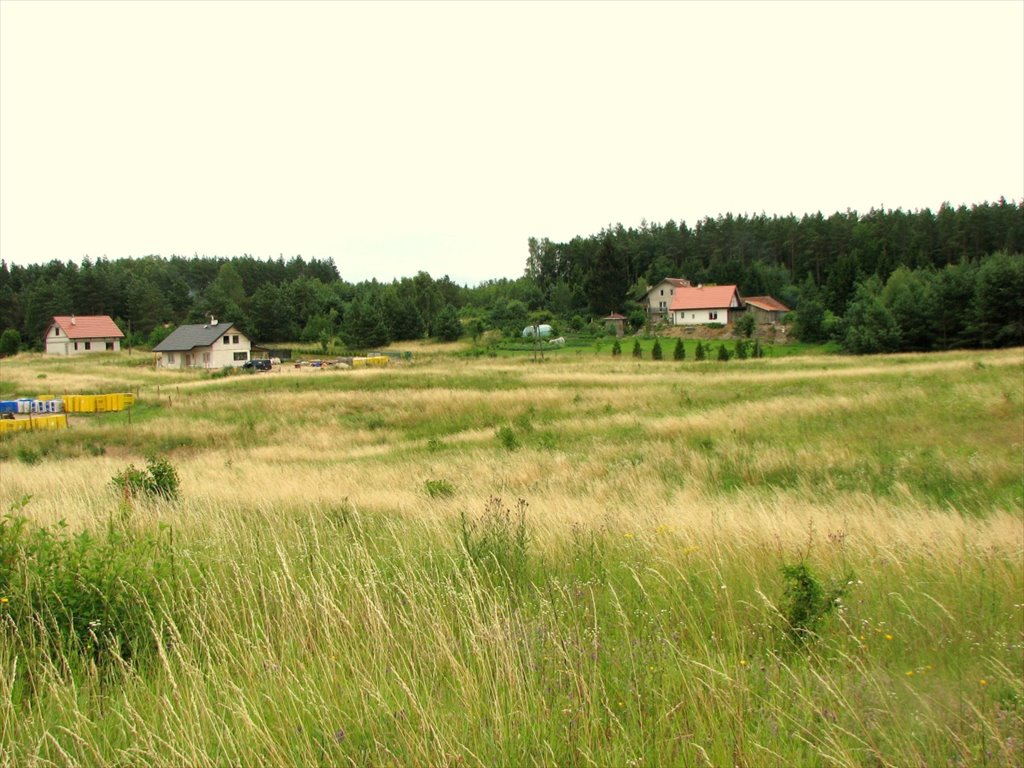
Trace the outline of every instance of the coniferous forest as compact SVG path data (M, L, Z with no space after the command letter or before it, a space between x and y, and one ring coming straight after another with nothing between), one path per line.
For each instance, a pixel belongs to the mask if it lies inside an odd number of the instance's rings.
M315 258L261 259L250 256L146 256L137 258L64 260L26 266L0 263L0 353L42 348L42 337L53 315L111 315L137 347L158 343L180 322L203 322L211 315L234 322L257 342L342 343L351 349L367 349L398 341L428 338L447 340L496 330L512 336L530 322L550 322L565 333L592 328L594 320L613 311L636 315L645 287L667 276L683 277L695 284L736 284L743 296L772 295L790 307L794 335L806 342L834 341L853 353L1024 346L1024 201L990 203L914 211L878 210L779 216L725 214L695 222L640 223L639 227L614 226L561 243L544 238L528 239L524 274L516 279L493 279L471 287L423 272L388 283L345 281L343 265Z

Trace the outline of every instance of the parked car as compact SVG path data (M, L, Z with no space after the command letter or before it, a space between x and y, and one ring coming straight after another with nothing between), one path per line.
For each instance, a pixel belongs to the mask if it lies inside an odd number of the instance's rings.
M272 367L271 361L268 359L251 359L243 364L242 368L247 370L264 371L270 371Z

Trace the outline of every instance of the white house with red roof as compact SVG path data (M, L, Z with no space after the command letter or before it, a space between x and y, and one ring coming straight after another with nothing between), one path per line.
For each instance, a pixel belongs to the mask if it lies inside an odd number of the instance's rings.
M743 311L743 302L736 285L704 286L675 286L668 309L669 322L673 325L699 325L713 323L727 324L735 320L738 313Z
M69 316L54 316L45 334L45 353L65 356L108 351L118 352L121 348L121 340L125 336L109 316Z
M646 291L643 303L651 321L660 321L666 319L676 289L692 286L688 279L667 277Z

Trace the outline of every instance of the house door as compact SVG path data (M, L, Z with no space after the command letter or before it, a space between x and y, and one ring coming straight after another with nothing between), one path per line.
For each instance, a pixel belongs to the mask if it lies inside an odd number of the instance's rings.
M185 357L185 366L187 367L191 367L192 363L192 355L190 354L186 354Z

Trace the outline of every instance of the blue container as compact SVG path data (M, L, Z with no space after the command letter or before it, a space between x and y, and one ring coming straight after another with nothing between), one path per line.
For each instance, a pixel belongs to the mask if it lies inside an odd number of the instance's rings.
M18 406L17 401L0 401L0 413L18 413Z

